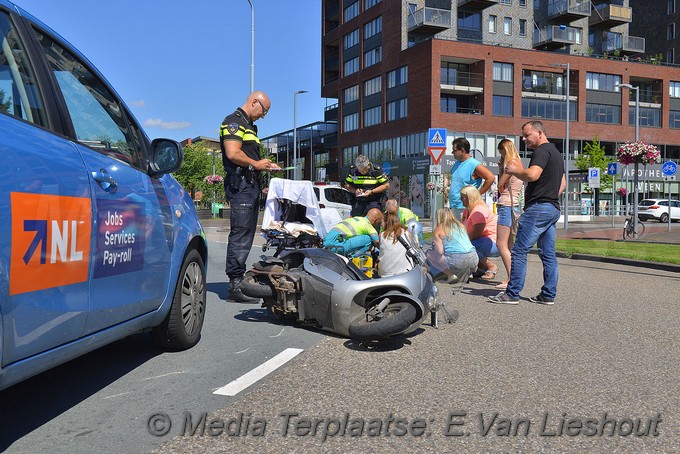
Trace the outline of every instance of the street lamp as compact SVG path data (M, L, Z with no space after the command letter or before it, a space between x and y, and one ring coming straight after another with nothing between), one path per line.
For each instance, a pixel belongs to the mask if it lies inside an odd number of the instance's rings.
M639 165L636 161L634 168L634 189L633 212L633 232L634 238L638 238L638 167ZM635 142L639 142L639 86L634 86L630 84L624 84L620 83L615 85L615 87L627 88L631 90L635 90Z
M566 182L564 212L564 230L568 229L568 215L569 193L569 170L570 160L569 156L570 150L569 142L570 138L570 69L570 63L563 64L559 63L549 65L551 66L556 66L565 67L566 71L566 115L565 140L566 144L565 149L565 178Z
M252 93L255 91L254 86L254 55L255 57L254 48L255 39L254 16L254 10L253 5L251 0L248 0L251 8L251 61L250 84L250 92Z
M296 98L298 94L303 94L308 92L305 90L294 91L294 117L293 140L293 165L296 167L293 171L294 179L297 180L298 178L297 173L297 169L298 151L297 145L296 114Z

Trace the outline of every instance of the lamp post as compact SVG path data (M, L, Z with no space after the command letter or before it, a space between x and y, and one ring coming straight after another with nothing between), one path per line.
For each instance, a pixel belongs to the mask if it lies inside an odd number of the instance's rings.
M294 115L293 120L294 118L293 139L293 165L296 167L293 170L294 179L297 180L298 178L298 170L297 166L298 154L297 141L296 118L296 98L298 94L303 94L308 92L305 90L299 90L294 92Z
M633 209L633 232L634 238L638 238L638 173L639 163L636 162L634 166L634 186ZM635 142L639 142L639 86L634 86L630 84L620 84L615 84L616 87L620 87L627 88L631 90L635 90Z
M254 49L255 38L254 17L254 9L252 1L248 0L251 8L251 60L250 83L250 92L252 93L255 91L254 86L254 54L255 56Z
M568 215L569 193L569 183L570 147L569 143L570 139L570 63L563 64L559 63L549 65L551 66L556 66L565 67L566 73L566 107L565 146L565 178L566 182L564 212L564 230L568 229Z

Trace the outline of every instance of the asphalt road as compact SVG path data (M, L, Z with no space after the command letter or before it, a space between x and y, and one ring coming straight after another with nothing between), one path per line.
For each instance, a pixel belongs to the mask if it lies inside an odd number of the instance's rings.
M438 331L428 326L408 338L369 348L341 338L329 337L268 377L264 383L205 419L205 424L176 410L172 417L179 420L169 435L175 435L153 452L282 452L575 452L680 452L680 363L677 358L680 317L677 294L680 289L679 273L559 258L560 280L557 304L551 307L523 301L517 306L499 306L484 301L495 292L489 284L475 283L453 297L453 304L460 312L460 320ZM541 270L538 256L530 255L525 297L539 293ZM451 290L447 285L441 285L442 296Z
M86 453L101 452L136 453L149 451L164 442L164 438L150 435L146 425L151 415L165 413L172 415L188 410L195 413L214 412L239 398L213 394L216 389L224 386L288 348L309 348L324 338L323 333L280 325L259 306L227 303L223 299L228 291L224 269L226 236L209 232L210 245L208 273L207 311L201 339L197 346L185 352L169 353L156 349L146 334L136 335L110 345L0 392L0 452L15 453ZM263 252L255 248L250 256L251 262Z

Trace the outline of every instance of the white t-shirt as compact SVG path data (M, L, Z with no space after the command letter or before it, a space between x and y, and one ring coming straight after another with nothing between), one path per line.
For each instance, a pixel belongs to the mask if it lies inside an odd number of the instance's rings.
M413 265L406 255L406 248L398 241L394 244L392 235L386 238L381 233L380 238L380 247L378 269L378 273L380 277L386 277L404 273L410 271L413 267ZM405 230L401 235L408 238L409 232Z

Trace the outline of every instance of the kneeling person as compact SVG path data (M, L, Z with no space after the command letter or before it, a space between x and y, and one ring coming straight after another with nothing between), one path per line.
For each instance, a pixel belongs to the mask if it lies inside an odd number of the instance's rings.
M377 230L383 219L382 213L377 207L369 210L366 216L357 216L346 219L335 225L323 240L324 248L348 257L364 254L373 246L379 247L379 236Z

